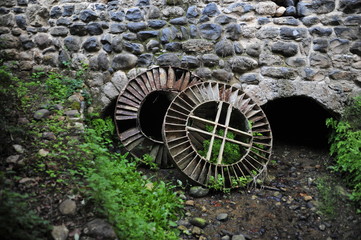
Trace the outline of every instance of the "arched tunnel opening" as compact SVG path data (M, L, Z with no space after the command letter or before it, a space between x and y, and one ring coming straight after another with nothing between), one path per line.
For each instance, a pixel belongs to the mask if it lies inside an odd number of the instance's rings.
M317 148L328 148L328 138L331 131L326 125L326 119L332 117L336 117L336 114L324 108L316 101L308 97L297 96L293 97L281 98L270 101L262 107L270 123L275 143L283 143L306 146Z
M162 126L165 115L170 104L175 95L176 94L169 91L156 91L151 93L144 99L143 103L140 108L138 120L142 131L146 136L156 141L162 142Z

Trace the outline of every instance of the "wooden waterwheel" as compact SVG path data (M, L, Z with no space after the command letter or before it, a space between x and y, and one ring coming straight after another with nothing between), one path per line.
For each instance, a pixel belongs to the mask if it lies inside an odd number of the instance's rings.
M202 185L209 186L214 182L222 183L224 188L234 188L238 187L248 180L254 180L264 172L271 156L272 144L272 135L269 123L262 109L246 94L239 89L223 83L213 82L201 82L187 88L178 94L171 103L166 114L163 125L164 141L175 165L187 176L195 182Z
M164 144L162 137L162 126L165 114L169 105L173 99L179 92L192 85L199 82L200 79L187 70L173 67L156 67L145 72L130 80L124 89L119 95L116 103L115 112L115 118L117 133L124 147L134 156L140 158L145 154L149 154L154 158L156 163L161 167L168 167L172 165L169 160L169 154L167 149Z

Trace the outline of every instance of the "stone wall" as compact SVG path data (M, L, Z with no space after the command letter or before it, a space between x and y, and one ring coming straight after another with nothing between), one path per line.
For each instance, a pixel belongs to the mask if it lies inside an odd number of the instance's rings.
M4 63L12 66L22 72L29 72L41 69L63 68L69 63L75 69L85 62L90 68L87 84L95 100L95 107L103 109L115 98L128 79L154 65L171 65L187 68L206 80L214 80L231 83L242 88L262 105L275 98L293 96L306 96L314 99L326 108L335 112L341 112L347 97L360 93L361 72L361 0L244 1L226 0L121 0L117 1L43 0L0 0L0 55Z

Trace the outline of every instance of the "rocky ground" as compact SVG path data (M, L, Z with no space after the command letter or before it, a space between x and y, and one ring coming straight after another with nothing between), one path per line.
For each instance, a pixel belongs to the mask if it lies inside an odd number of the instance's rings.
M280 239L303 239L307 240L314 239L361 239L361 216L356 214L354 206L346 197L348 190L344 186L341 178L331 173L326 168L330 160L327 150L276 143L274 147L273 162L269 167L268 178L264 187L238 191L233 191L229 194L218 193L205 191L185 191L186 216L178 222L178 228L183 231L182 238L187 239ZM182 178L175 169L160 170L158 176L175 181ZM324 191L328 187L331 192Z
M327 150L275 142L271 164L268 169L268 176L263 186L244 190L234 190L230 193L223 193L201 188L192 188L182 176L177 169L161 169L157 171L144 168L139 169L149 177L173 183L180 195L185 201L185 213L178 223L182 239L199 239L203 240L228 239L236 240L241 239L328 239L361 239L361 215L356 213L355 207L347 198L348 191L343 182L342 177L331 173L327 168L331 160ZM94 205L86 196L86 189L77 189L78 184L61 185L52 179L39 177L36 173L29 172L20 159L6 159L7 162L2 164L2 171L13 172L12 178L7 181L13 181L12 186L18 192L29 194L30 204L40 216L50 221L54 228L48 239L66 240L75 239L87 240L98 239L117 239L110 225L95 210ZM18 145L12 145L20 157L24 148Z

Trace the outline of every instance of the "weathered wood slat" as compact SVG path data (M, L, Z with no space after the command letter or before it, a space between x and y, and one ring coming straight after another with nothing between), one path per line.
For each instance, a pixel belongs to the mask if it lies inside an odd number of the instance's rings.
M160 79L159 68L156 68L152 69L153 76L155 84L157 89L162 89L161 82L160 84Z
M186 88L190 84L189 79L193 76L188 70L170 67L157 67L146 71L138 75L130 80L123 91L119 94L115 109L114 118L117 123L116 126L119 137L124 145L134 156L141 157L147 150L155 159L156 163L162 167L167 167L171 164L169 158L168 148L164 147L162 141L154 138L153 136L147 136L147 131L142 131L140 128L140 122L138 118L143 116L137 114L147 99L148 94L164 94L171 100L175 97L177 93L182 87ZM172 123L169 128L182 129L181 124L186 123L187 115L191 109L186 105L179 105L177 111L171 111L172 117L168 118ZM186 136L186 131L177 130L172 132L175 136ZM199 78L194 78L194 84L200 81Z
M166 89L167 87L167 73L165 69L163 68L159 68L159 72L160 84L162 89Z
M190 72L185 72L185 74L181 85L180 90L181 91L187 88L187 86L189 86L191 74Z
M140 103L136 102L133 102L135 101L129 99L124 96L121 96L118 101L118 105L125 105L134 106L132 107L138 108L140 107Z
M153 76L152 72L148 71L145 73L147 77L151 87L151 90L154 91L158 89L156 85L156 83Z
M239 89L228 85L224 83L214 82L208 82L204 83L198 83L188 87L180 94L175 99L171 104L168 110L164 125L166 145L173 150L169 153L176 159L175 164L183 164L180 168L188 177L201 184L205 185L209 184L210 177L217 179L219 175L224 179L223 183L225 187L234 187L231 185L240 185L234 181L240 178L250 177L255 178L260 172L264 171L264 164L268 163L272 148L272 134L267 120L261 108L247 95ZM223 158L227 143L237 144L242 154L238 159L233 159L229 164L229 158L226 165ZM213 156L215 153L212 149L216 139L220 139L220 148L217 156ZM201 156L199 152L205 145L206 140L207 147L205 156ZM180 115L186 108L188 117ZM214 126L213 130L209 131L207 125ZM209 162L215 157L217 162ZM250 129L249 122L252 122L252 129ZM232 135L228 135L231 131ZM172 128L177 129L172 131ZM189 141L185 140L188 137Z
M175 72L173 68L171 67L169 67L168 70L167 86L167 88L171 89L175 86L174 85L176 78Z
M141 99L145 98L146 94L143 92L141 88L135 80L131 80L133 81L130 81L128 86L130 86L126 88L129 89L127 90L134 89L135 92L140 96L140 100L143 100Z
M173 87L175 90L180 91L182 83L183 83L185 73L183 72L180 78L179 79L175 79L175 81Z
M146 74L144 73L140 75L140 77L142 80L144 85L147 89L148 93L153 91L152 87L151 86L150 82Z

